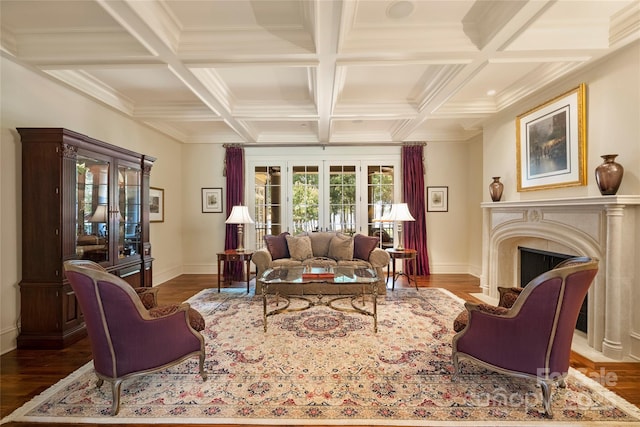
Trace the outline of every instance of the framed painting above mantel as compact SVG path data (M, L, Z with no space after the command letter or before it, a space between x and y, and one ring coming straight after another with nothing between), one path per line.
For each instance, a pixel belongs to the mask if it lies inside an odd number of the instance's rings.
M565 187L586 185L586 124L585 83L517 117L516 123L517 187L518 192Z

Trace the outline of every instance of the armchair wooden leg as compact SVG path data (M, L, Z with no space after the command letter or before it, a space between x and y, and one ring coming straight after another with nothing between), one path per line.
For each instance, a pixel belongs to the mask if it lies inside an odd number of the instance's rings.
M565 379L567 377L564 375L560 377L558 381L558 386L561 388L565 388L567 387Z
M541 381L540 383L541 387L543 400L543 404L546 415L550 418L554 417L553 416L551 404L551 383L546 381Z
M459 361L457 353L453 353L455 354L452 354L452 359L454 367L454 373L452 377L453 382L454 381L458 381L459 377Z
M199 368L200 374L204 382L205 381L206 381L208 377L208 373L205 368L204 365L205 358L205 354L204 350L202 350L199 356Z
M117 379L111 383L112 393L112 401L113 399L111 410L111 415L113 416L117 415L119 411L120 401L120 396L122 380L121 379Z

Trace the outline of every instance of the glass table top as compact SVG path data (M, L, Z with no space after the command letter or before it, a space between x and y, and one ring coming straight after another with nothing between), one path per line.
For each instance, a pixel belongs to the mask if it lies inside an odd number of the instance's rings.
M263 274L260 279L263 283L269 284L284 283L302 283L325 282L338 284L343 283L375 283L378 279L374 270L369 268L343 266L321 267L297 266L292 267L280 266L276 267L267 269Z

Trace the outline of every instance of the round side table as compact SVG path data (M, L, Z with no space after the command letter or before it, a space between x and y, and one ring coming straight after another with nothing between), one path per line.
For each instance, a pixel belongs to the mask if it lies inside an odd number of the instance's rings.
M246 262L246 273L247 293L251 292L250 291L250 262L252 258L254 251L246 250L242 252L237 251L232 249L217 253L218 265L218 292L220 292L221 278L222 275L221 268L222 263L229 262ZM225 284L229 278L230 282L230 278L225 277Z
M400 259L405 261L409 261L413 262L413 280L417 291L418 289L417 282L415 274L417 269L417 251L414 249L402 249L390 248L385 250L390 254L391 260L391 264L393 264L393 274L392 291L395 287L395 282L397 278L403 275L406 276L410 285L412 278L408 274L403 271L396 273L396 265L395 260ZM387 274L389 274L389 265L387 269Z

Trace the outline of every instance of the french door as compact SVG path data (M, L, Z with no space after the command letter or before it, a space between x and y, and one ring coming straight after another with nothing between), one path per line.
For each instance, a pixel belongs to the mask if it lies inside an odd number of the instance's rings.
M383 231L393 239L393 225L376 221L386 213L397 196L398 186L394 185L399 169L397 162L374 160L304 160L251 161L248 165L247 203L255 221L253 234L248 227L246 235L248 247L260 248L264 246L263 239L266 234L276 235L286 231L294 235L303 232L332 230L348 234L360 233L370 235L377 235Z

